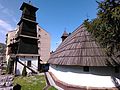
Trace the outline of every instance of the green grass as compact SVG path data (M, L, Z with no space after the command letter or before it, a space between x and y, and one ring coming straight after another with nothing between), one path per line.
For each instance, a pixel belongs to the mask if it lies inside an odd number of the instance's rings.
M28 76L30 77L26 76L27 77L19 76L14 78L14 85L18 84L22 86L21 89L22 90L43 90L43 89L46 85L45 79L43 74L42 76L37 75L35 76ZM54 90L53 88L52 90ZM50 88L50 90L51 90L51 89Z
M48 90L57 90L55 87L51 86Z

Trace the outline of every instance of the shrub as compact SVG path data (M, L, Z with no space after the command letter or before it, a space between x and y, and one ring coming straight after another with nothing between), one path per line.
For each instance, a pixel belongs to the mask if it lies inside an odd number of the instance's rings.
M6 71L7 74L11 74L12 72L12 63L9 59L7 66Z
M25 65L22 72L22 76L26 76L27 74L26 67Z

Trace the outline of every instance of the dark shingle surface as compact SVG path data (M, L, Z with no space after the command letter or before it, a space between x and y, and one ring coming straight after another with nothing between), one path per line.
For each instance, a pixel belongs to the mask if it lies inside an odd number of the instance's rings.
M88 66L106 66L110 63L111 63L108 59L107 55L105 53L104 49L100 47L101 46L97 43L95 41L91 36L83 25L82 25L76 29L72 34L65 39L66 40L62 42L56 50L51 56L48 62L51 64L66 65L71 65Z

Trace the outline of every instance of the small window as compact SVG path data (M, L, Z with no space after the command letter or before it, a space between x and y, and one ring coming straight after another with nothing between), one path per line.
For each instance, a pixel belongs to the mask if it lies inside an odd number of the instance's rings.
M3 57L1 57L1 60L3 60Z
M28 61L27 64L28 67L31 67L31 61Z
M119 67L115 67L115 73L119 73Z
M83 71L88 72L89 72L89 66L85 66L84 68L83 66Z
M41 35L38 35L38 37L41 37Z
M42 42L38 41L39 44Z

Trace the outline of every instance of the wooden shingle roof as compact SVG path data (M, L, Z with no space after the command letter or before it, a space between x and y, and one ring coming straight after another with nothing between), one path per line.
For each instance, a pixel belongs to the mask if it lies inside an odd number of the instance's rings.
M108 58L106 54L105 53L104 49L100 47L101 46L97 43L95 41L91 36L83 25L81 25L81 26L77 28L74 32L63 41L56 50L51 56L48 62L48 63L52 64L63 65L70 65L87 66L108 66L109 63L112 63L108 61Z

